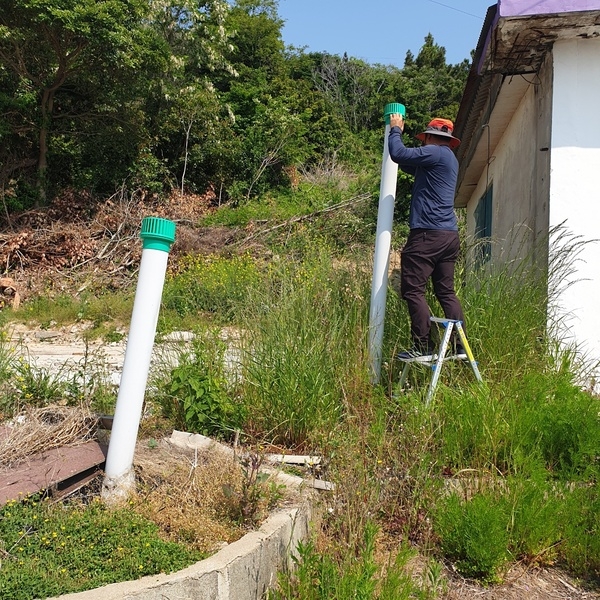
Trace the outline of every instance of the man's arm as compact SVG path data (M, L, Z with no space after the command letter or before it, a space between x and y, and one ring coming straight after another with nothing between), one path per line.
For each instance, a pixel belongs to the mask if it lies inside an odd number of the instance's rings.
M416 167L423 166L425 167L434 165L438 161L439 151L436 146L425 146L418 148L406 148L403 143L402 138L402 134L404 126L404 121L401 115L393 113L390 117L390 130L388 138L388 148L391 159L398 164L406 172L414 175Z

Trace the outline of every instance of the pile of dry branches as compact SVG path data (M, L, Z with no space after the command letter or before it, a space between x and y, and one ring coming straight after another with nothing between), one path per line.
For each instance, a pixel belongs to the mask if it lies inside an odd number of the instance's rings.
M139 226L139 202L124 203L109 201L97 206L88 195L80 193L65 192L63 196L55 199L50 206L44 209L31 210L12 216L0 236L0 260L5 272L9 273L39 267L61 269L77 267L93 260L105 258L110 254L121 254L116 252L118 246L131 240L135 237L134 229Z
M180 196L177 192L167 199L159 199L139 191L129 194L125 189L101 202L86 193L66 190L47 207L5 216L0 226L0 273L13 279L22 299L46 289L56 289L56 279L64 286L73 281L75 290L87 274L93 274L99 286L117 289L129 284L131 275L139 265L142 247L139 235L143 218L150 216L158 216L175 221L180 229L193 227L210 208L213 201L212 194ZM177 254L177 240L172 253Z

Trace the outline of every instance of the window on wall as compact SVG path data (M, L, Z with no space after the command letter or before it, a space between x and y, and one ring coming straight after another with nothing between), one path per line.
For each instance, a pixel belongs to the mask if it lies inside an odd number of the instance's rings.
M490 260L491 256L492 215L493 186L491 184L480 199L474 213L475 219L476 260L477 264L481 265Z

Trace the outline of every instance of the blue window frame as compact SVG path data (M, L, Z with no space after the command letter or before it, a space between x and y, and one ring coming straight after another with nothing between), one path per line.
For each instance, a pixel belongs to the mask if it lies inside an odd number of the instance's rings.
M491 259L492 215L493 185L490 185L484 194L480 199L474 213L475 221L475 225L476 255L476 261L478 265L482 265Z

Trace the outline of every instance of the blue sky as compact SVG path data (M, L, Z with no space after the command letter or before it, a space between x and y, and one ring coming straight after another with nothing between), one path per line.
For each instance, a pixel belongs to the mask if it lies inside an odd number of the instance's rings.
M345 51L350 56L367 62L402 67L408 49L416 56L427 34L431 32L436 43L446 48L447 63L455 64L470 58L470 51L475 48L482 28L487 9L495 0L280 0L278 14L285 22L282 32L285 44L300 47L306 47L307 51L325 52L342 56Z

